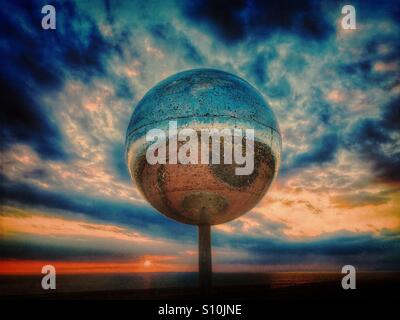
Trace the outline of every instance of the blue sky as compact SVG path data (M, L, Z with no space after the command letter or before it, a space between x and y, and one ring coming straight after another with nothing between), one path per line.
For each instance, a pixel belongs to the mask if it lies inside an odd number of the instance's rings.
M278 178L268 194L250 213L230 223L214 227L214 259L217 270L339 270L343 264L353 264L365 269L399 269L400 246L400 154L399 5L394 1L353 1L357 16L357 30L343 30L340 25L343 2L293 1L177 1L51 1L57 12L57 30L42 30L41 25L43 1L9 1L0 8L1 106L1 217L1 260L6 261L51 261L132 263L136 270L192 270L196 268L196 228L169 220L148 206L130 181L124 161L124 139L130 116L141 97L159 81L177 72L198 67L216 68L239 75L258 88L277 116L283 139L282 163Z

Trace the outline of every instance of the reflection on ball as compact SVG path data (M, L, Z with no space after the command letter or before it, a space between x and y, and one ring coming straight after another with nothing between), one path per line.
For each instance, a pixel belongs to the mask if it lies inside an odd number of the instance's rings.
M126 160L132 178L138 189L152 206L165 215L180 222L199 225L211 225L223 223L235 219L253 208L265 194L277 173L280 160L281 140L278 124L272 111L257 90L244 80L232 74L212 69L196 69L179 73L160 82L147 93L135 108L127 131L126 146ZM250 175L235 175L236 164L211 164L170 164L172 163L150 165L146 159L146 151L150 143L146 141L146 133L156 128L168 131L170 121L177 121L178 129L191 128L199 132L211 128L222 129L227 128L254 129L254 169ZM223 155L223 142L220 155ZM182 144L178 142L178 150Z

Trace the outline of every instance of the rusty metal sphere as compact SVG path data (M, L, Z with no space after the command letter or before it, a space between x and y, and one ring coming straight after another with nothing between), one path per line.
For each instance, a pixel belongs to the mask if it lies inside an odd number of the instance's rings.
M148 91L135 108L127 131L126 142L126 160L130 174L138 189L147 201L157 210L170 218L187 224L204 225L213 225L227 222L240 216L252 209L266 193L278 171L281 149L281 138L277 121L271 109L258 91L246 81L235 75L214 69L194 69L176 74L162 81ZM235 169L241 165L224 163L216 164L183 164L179 163L151 164L146 160L146 151L151 143L146 140L146 133L155 128L168 131L170 121L176 121L178 130L190 127L200 133L203 129L218 128L254 129L254 169L250 175L237 175Z

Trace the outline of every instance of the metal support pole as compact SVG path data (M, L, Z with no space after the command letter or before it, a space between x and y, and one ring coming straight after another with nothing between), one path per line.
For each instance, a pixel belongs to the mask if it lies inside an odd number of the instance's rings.
M199 225L198 228L199 258L199 286L203 289L207 289L211 288L212 282L212 267L211 244L211 225Z

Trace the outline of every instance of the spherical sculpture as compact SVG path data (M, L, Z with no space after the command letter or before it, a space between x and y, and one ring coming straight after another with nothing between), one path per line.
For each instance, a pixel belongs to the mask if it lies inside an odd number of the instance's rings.
M252 85L237 76L223 71L208 69L195 69L176 74L160 82L145 95L134 110L127 132L126 143L126 159L130 174L138 189L151 205L165 215L182 223L201 225L215 225L232 220L251 210L264 196L277 173L280 161L281 139L277 121L272 111L261 95ZM153 128L166 131L164 144L166 159L165 163L149 163L146 153L154 142L149 140L147 135ZM186 142L179 139L181 130L189 128L198 134L198 157L198 162L181 163L179 159L174 161L174 154L190 155L193 150L180 152ZM228 129L232 136L226 135L217 136L221 146L216 149L212 139L201 140L205 131ZM242 157L252 157L253 167L245 163L236 161L240 157L235 153L239 147ZM176 150L173 150L173 143L171 139L171 123L176 124L177 136ZM216 150L221 155L220 162L211 161ZM250 172L239 174L238 168L250 167ZM211 160L206 163L199 158L207 151L205 160ZM201 141L206 141L206 151L201 148ZM254 136L248 135L246 130L254 130ZM158 157L163 151L160 149L154 153ZM254 148L247 148L250 139ZM225 143L232 140L232 149ZM238 136L238 132L243 132L243 136Z

